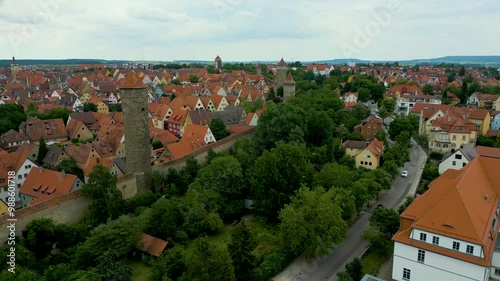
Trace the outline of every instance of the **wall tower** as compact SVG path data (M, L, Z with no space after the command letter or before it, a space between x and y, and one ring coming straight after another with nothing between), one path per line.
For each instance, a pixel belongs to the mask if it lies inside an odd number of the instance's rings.
M217 56L214 61L214 66L215 70L217 70L221 71L222 69L222 61L220 57L218 56Z
M12 58L11 68L11 72L12 78L15 78L17 73L20 71L20 68L15 59L15 57Z
M282 57L276 69L276 75L275 79L277 86L283 86L288 68L286 63L284 61Z
M295 94L295 86L296 82L293 79L292 75L289 73L285 80L283 84L283 100L286 101L293 97Z
M150 145L148 121L148 97L147 86L138 78L134 72L130 72L120 86L124 128L126 160L127 168L127 173L134 175L136 179L138 194L149 191L150 181L152 172L151 163Z

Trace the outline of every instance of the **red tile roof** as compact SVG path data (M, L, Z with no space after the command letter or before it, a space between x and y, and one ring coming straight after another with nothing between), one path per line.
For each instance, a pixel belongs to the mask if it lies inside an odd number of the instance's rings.
M162 253L168 244L169 243L163 240L144 233L143 233L140 238L138 242L137 248L154 256L159 257Z

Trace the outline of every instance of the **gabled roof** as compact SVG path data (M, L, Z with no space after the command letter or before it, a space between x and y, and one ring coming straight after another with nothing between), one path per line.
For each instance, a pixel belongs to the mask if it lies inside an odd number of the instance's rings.
M475 153L476 151L478 155L485 157L495 158L500 159L500 148L496 148L483 146L477 146L475 149Z
M152 255L158 257L161 255L165 248L168 244L169 243L163 240L144 233L143 233L140 238L137 245L137 249L139 249Z
M63 154L64 156L65 154L63 150L63 149L56 145L51 145L45 157L42 162L47 165L50 166L56 166L57 162Z
M62 118L45 120L41 120L36 118L29 117L26 122L21 123L20 128L24 127L26 134L30 139L30 141L35 142L39 141L42 136L46 140L56 139L61 138L67 138L68 136L64 123Z
M207 125L210 121L211 120L211 116L210 111L206 110L192 110L188 112L189 115L193 124L203 125Z
M447 159L451 156L454 155L459 152L470 162L471 161L479 155L476 151L474 147L470 144L465 144L462 148L455 152L451 153L451 152L447 154L442 158L441 162L445 161Z
M498 233L498 225L493 229L493 220L496 213L499 200L500 188L500 177L497 176L500 163L499 159L479 156L459 171L449 169L429 185L429 190L416 200L402 213L401 218L411 220L411 227L404 227L394 236L393 240L438 253L485 266L490 265L495 240ZM410 229L418 229L477 244L483 245L484 259L414 240L409 238Z
M27 177L25 181L19 190L20 193L25 194L40 200L35 201L31 201L30 204L33 205L51 197L69 193L74 183L79 179L74 175L63 172L58 172L37 167L33 167Z
M368 142L364 141L347 140L342 143L342 147L353 149L364 149L367 147L367 143Z

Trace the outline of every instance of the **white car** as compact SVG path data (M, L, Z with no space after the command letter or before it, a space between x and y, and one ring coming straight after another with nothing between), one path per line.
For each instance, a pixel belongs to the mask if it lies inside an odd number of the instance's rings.
M406 178L407 176L408 178L408 171L404 170L401 174L401 176Z

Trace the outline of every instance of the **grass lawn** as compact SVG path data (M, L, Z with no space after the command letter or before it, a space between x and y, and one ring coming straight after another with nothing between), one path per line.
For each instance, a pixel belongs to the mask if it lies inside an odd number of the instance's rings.
M268 226L252 217L245 217L245 222L250 230L254 239L256 243L256 247L251 253L256 256L268 254L275 251L281 247L278 240L272 227ZM217 245L221 245L230 243L231 239L231 233L234 226L226 225L216 234L207 236L209 242L214 243ZM195 250L195 244L192 239L187 245L185 249L188 255L189 255Z
M130 267L132 268L132 272L131 281L145 281L149 280L151 273L152 268L146 265L141 262L136 261L132 261L131 263L130 261Z
M388 261L391 257L391 255L385 256L374 252L369 249L369 253L363 261L363 273L372 275L377 276L379 270L382 265ZM391 253L393 252L393 244L391 244L391 246L388 252Z

